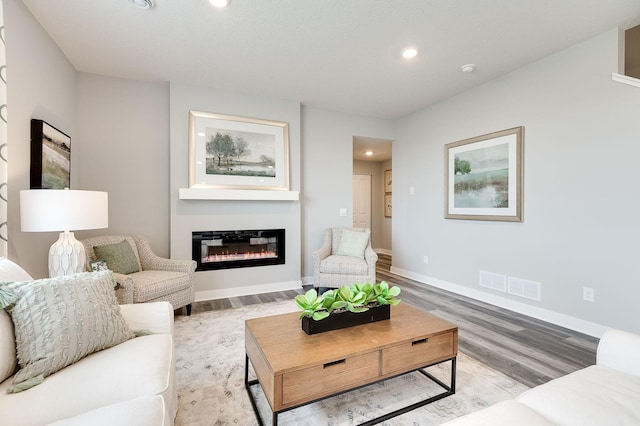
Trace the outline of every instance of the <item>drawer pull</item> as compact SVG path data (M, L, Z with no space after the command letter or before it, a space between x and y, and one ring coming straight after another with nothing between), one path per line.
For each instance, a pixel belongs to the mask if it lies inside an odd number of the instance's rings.
M417 340L412 342L411 345L414 346L419 344L426 343L428 342L428 338L424 338L424 339Z
M333 366L333 365L344 364L346 363L346 359L341 359L343 360L339 360L331 362L324 364L323 363L323 368L327 368Z

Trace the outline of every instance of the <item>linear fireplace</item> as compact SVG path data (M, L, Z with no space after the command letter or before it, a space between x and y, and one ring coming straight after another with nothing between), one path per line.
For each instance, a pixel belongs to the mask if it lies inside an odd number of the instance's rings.
M197 263L196 271L251 267L281 264L285 264L285 229L266 229L264 230L246 230L212 231L192 232L192 257Z

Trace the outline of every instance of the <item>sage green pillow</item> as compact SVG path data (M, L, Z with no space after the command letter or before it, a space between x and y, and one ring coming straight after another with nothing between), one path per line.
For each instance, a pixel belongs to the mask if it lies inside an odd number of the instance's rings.
M364 258L364 252L368 244L370 231L359 231L343 230L336 255L351 256Z
M104 259L109 269L114 272L124 274L128 274L140 271L136 256L128 240L124 240L118 243L96 246L93 247L95 255L99 259Z
M68 366L93 353L120 344L134 336L121 314L113 289L115 282L111 271L84 273L40 280L5 283L0 283L0 287L5 295L5 310L11 315L15 331L17 357L20 368L14 376L13 385L7 392L12 393L20 392L41 383L46 377Z

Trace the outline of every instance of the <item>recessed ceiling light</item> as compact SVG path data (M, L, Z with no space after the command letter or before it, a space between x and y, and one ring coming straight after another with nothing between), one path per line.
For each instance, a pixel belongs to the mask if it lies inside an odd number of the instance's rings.
M473 64L466 64L462 66L461 69L464 73L472 73L475 69L475 65Z
M141 9L149 9L154 6L151 0L128 0L137 7Z
M372 156L373 154L373 152L371 151L366 151L365 154L367 156Z
M415 48L407 48L403 50L402 55L404 58L409 59L416 57L418 52L417 51Z
M210 3L214 6L219 8L223 8L228 6L230 4L231 0L209 0Z

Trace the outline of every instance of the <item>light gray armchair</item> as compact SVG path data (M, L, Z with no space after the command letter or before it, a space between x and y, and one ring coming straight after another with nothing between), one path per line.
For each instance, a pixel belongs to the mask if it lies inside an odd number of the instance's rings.
M376 283L376 264L378 257L371 245L370 230L363 228L330 228L325 231L323 246L313 253L314 267L314 288L338 288L345 285L352 285L356 283ZM362 236L354 233L364 233Z
M131 273L121 273L114 271L114 276L119 286L116 290L116 296L120 304L140 303L160 301L169 301L175 310L186 306L187 315L191 315L191 305L194 300L194 282L193 277L196 266L196 262L192 260L178 260L163 258L154 254L146 238L142 236L109 235L90 238L82 240L86 253L87 262L86 269L91 272L90 262L97 260L96 251L104 253L105 247L110 248L127 241L135 256L135 260L130 259L133 266ZM130 252L125 246L125 252ZM107 268L110 263L107 259Z

